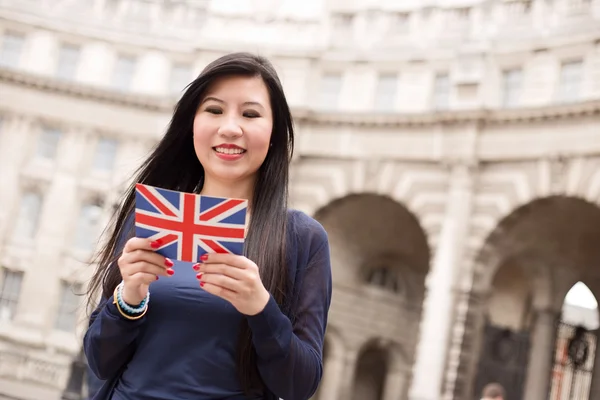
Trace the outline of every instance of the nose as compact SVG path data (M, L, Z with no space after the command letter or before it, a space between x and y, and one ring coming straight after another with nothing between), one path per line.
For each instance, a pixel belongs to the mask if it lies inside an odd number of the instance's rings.
M242 129L235 117L231 117L227 118L224 118L218 130L218 135L228 138L235 138L241 136L243 133Z

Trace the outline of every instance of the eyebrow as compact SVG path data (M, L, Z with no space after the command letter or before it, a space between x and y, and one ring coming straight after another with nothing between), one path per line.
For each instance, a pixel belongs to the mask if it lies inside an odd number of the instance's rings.
M224 104L225 102L222 100L215 97L209 96L203 100L201 104L202 104L208 101L213 101ZM246 106L258 106L262 108L264 108L264 107L261 103L252 101L247 101L249 102L245 102L241 105Z

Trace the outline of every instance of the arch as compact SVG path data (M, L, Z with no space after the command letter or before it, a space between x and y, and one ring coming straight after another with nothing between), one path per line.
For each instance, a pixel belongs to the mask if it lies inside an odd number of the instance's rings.
M440 229L447 182L449 172L431 164L420 164L416 169L403 166L394 161L368 160L352 160L328 159L317 157L303 157L291 171L290 204L310 215L315 215L338 200L357 195L370 194L386 197L405 205L421 218L423 228L432 237L438 234Z
M551 196L536 199L517 208L500 220L497 225L490 233L473 259L473 285L466 305L468 310L464 320L464 331L474 333L474 338L462 339L457 370L458 381L455 385L455 397L466 398L473 396L474 384L478 369L477 364L486 357L484 346L488 337L490 324L484 319L498 283L496 278L512 268L517 268L528 283L521 289L520 308L530 307L533 314L539 312L558 313L570 284L582 278L591 276L598 281L600 276L592 272L600 263L600 252L596 241L600 234L600 206L579 197ZM513 334L526 335L520 341L527 344L531 325L530 318L523 317L521 323L513 324L512 328L521 328Z
M360 350L357 360L354 377L354 387L352 393L352 400L380 400L383 398L387 373L390 366L390 355L376 338L367 342Z
M475 257L476 272L475 285L490 281L505 258L524 253L540 258L557 265L570 263L573 267L584 268L588 265L600 265L600 254L594 251L597 239L600 235L600 207L582 198L562 196L552 196L536 199L516 209L500 221L497 226L487 237L482 248ZM540 247L553 242L556 246ZM569 254L563 254L565 249ZM480 286L477 290L485 289Z
M366 400L380 396L389 368L409 369L413 361L418 333L422 303L425 293L425 278L429 270L430 250L426 235L416 216L403 205L387 196L364 193L351 195L338 199L316 212L315 217L324 226L329 236L334 284L334 296L337 300L332 305L332 322L343 331L352 331L352 347L356 343L367 343L361 349L355 369L356 395L360 394ZM380 335L381 331L400 336L399 350L393 347L391 342L369 341L373 337ZM386 271L387 276L383 276L381 282L374 279L373 271ZM389 279L393 279L394 285L383 284ZM362 328L356 329L358 323Z
M425 231L414 213L405 206L387 196L367 193L349 195L335 200L315 212L314 217L324 225L332 237L338 234L345 235L344 239L357 239L364 244L366 242L373 242L373 237L367 237L374 231L384 231L393 238L399 238L394 243L400 247L390 248L373 243L378 251L374 253L379 263L383 257L396 258L401 254L403 262L426 271L429 269L430 250ZM359 231L366 232L368 235L358 235ZM365 249L364 245L360 248Z

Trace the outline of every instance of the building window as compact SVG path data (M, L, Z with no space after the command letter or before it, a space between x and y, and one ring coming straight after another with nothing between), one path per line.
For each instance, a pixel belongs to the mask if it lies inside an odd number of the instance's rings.
M173 94L177 94L181 93L184 88L190 83L192 74L190 65L181 64L177 64L172 67L170 76L169 85L169 93Z
M74 246L76 249L89 252L94 250L99 234L98 229L101 217L102 217L102 205L101 201L93 201L84 204L81 208L79 214L75 231L74 242Z
M403 35L409 33L410 23L410 14L405 12L395 12L390 14L390 28L389 30L392 35Z
M375 100L375 109L383 111L390 111L394 109L396 98L396 94L398 82L398 75L396 74L385 73L379 75L376 91Z
M3 269L2 274L2 279L0 289L0 321L9 321L13 319L16 313L22 285L23 277L23 272L17 271L12 271L7 269Z
M321 108L330 110L338 108L339 98L341 90L342 80L341 74L337 73L329 73L324 75L321 80L320 95L320 99L319 104Z
M75 332L77 324L77 310L80 304L79 298L78 294L82 293L82 288L80 284L71 284L65 281L61 281L59 306L56 316L55 325L55 329L67 332Z
M377 286L386 290L394 293L398 293L399 289L398 277L396 271L392 268L385 266L379 267L370 269L368 273L367 280L371 285Z
M334 29L338 31L342 31L349 32L351 31L355 20L355 15L351 13L336 13L331 16Z
M14 68L18 67L24 45L25 39L24 35L13 33L6 33L2 40L2 46L0 52L0 65L5 67Z
M560 102L570 102L578 100L580 98L583 75L583 65L582 61L574 61L568 62L562 64L557 95L557 100Z
M447 27L451 29L464 29L468 28L471 13L471 9L467 7L460 7L458 8L451 8L446 10L447 15L446 18L447 23Z
M40 135L38 144L37 155L39 158L52 160L55 158L62 133L60 130L52 128L44 128Z
M114 139L110 138L100 138L97 143L94 157L92 166L93 170L100 171L108 172L112 171L115 162L118 145L118 141Z
M58 63L56 73L57 78L67 80L74 80L75 78L79 61L80 51L80 47L72 45L65 44L61 46L59 52Z
M23 194L18 211L14 234L15 238L20 239L34 239L37 230L41 212L42 204L42 196L36 192L28 192Z
M509 0L504 2L504 6L507 18L508 17L510 21L514 18L521 19L526 16L530 15L532 6L532 0Z
M114 68L112 78L112 84L113 88L124 91L130 89L132 83L135 70L136 61L135 57L122 55L117 58Z
M503 107L513 107L519 105L522 87L522 69L512 69L504 72L503 75Z
M434 81L433 96L433 105L434 109L439 110L443 110L449 108L450 86L450 82L448 74L437 74Z

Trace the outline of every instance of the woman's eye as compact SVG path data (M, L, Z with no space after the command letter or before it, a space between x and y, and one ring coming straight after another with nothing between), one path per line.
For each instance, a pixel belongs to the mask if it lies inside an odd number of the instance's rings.
M222 111L220 109L216 108L207 108L206 111L212 114L222 114Z
M258 113L250 111L247 111L243 113L243 116L247 118L257 118L261 116Z

